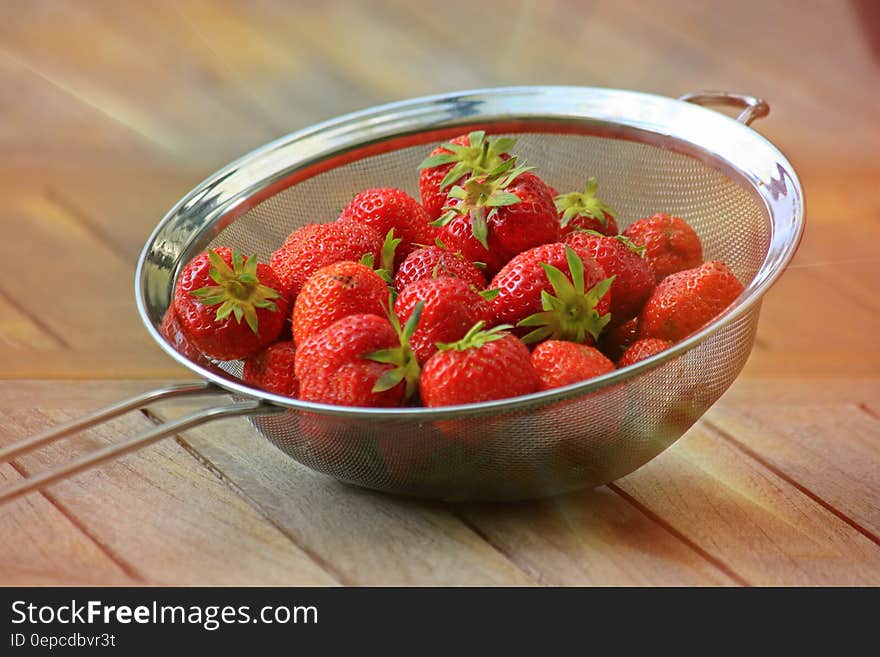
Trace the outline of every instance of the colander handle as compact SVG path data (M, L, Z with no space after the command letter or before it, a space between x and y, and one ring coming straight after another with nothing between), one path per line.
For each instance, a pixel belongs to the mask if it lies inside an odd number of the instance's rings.
M680 96L679 100L703 106L712 105L721 105L744 108L736 119L747 126L757 119L767 116L770 111L769 105L762 99L751 95L720 91L701 90Z
M13 484L0 488L0 504L4 503L67 478L92 467L150 445L167 436L222 418L279 412L284 409L256 400L250 400L205 408L172 421L166 422L134 436L92 451L72 460L19 480ZM7 462L20 455L32 451L136 409L142 409L153 403L172 398L195 396L214 396L227 394L223 389L207 382L174 385L150 391L106 407L81 418L17 442L0 449L0 463Z

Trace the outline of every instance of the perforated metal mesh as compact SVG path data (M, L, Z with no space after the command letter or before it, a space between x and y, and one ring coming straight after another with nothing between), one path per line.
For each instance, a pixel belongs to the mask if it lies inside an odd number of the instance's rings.
M432 422L411 418L354 419L291 411L281 415L252 417L252 424L282 451L312 468L351 483L385 491L444 499L513 499L539 496L605 483L633 471L681 436L730 385L749 357L759 313L757 305L688 352L641 375L579 398L526 404L508 413ZM706 258L724 260L746 285L761 266L770 243L770 218L745 187L695 158L655 146L630 141L582 135L518 133L515 151L549 183L562 192L582 188L588 175L597 177L601 196L618 212L621 229L636 219L661 211L684 217L700 234ZM225 244L266 259L294 229L307 223L333 221L355 193L367 187L397 186L418 197L417 166L431 146L415 146L369 157L314 176L261 202L218 234L211 245ZM225 363L223 368L239 377L240 363Z

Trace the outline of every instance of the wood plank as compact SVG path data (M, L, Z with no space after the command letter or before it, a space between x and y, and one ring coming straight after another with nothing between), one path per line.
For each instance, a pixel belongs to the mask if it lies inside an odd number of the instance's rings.
M581 584L684 585L729 584L733 581L667 532L654 524L615 494L606 490L589 491L553 500L519 505L474 505L450 507L452 511L538 582L569 585ZM85 381L69 384L40 381L0 382L0 409L14 409L24 405L73 408L83 412L168 383L164 381L117 381L112 386L100 381ZM299 475L302 480L319 479L325 484L316 493L327 489L335 500L343 491L354 497L357 491L332 484L319 475L305 472ZM256 496L251 503L260 507L265 495ZM188 432L183 438L192 443L194 432ZM651 551L640 549L638 545L652 545ZM255 435L252 439L259 444L264 441ZM212 441L221 444L226 437ZM241 477L254 475L242 472Z
M804 377L810 379L816 378L823 379L841 372L850 372L857 377L868 377L876 373L875 356L873 352L864 353L842 343L840 348L830 347L821 351L805 346L798 349L780 347L775 341L769 349L757 349L753 350L741 376L763 378L771 376ZM759 328L759 337L765 334L767 330ZM765 323L762 318L760 326Z
M880 307L875 297L869 300L866 285L872 278L866 274L865 283L858 282L858 273L870 267L867 255L861 256L861 247L846 255L856 259L857 263L845 262L837 266L832 261L840 259L840 250L811 257L806 251L800 252L789 269L766 295L762 304L758 336L766 347L763 353L754 353L753 358L761 366L751 365L762 373L775 372L798 373L804 375L825 375L846 370L854 375L865 375L880 372L880 347L864 337L880 333ZM851 234L852 241L871 242L875 233L880 238L880 232L873 225L866 235Z
M184 441L268 518L312 554L320 554L346 585L531 585L534 580L443 507L377 493L342 484L326 476L316 473L286 457L255 432L245 420L226 420L186 432ZM170 417L180 413L189 405L176 405L172 411L159 410L159 414Z
M699 423L668 451L612 486L738 574L752 585L824 585L867 586L880 584L880 547L875 543L759 463L711 432L704 423Z
M103 380L60 381L54 380L0 380L0 410L13 410L25 408L64 409L70 412L85 414L120 400L175 383L185 383L191 379L168 380L164 379L116 380L110 382Z
M649 518L607 487L546 500L506 505L468 505L457 511L488 540L545 586L683 586L734 585L739 583L737 579Z
M17 165L73 167L84 160L103 163L129 161L167 165L175 160L175 155L130 124L78 94L76 90L34 69L27 61L8 49L7 43L4 37L0 46L0 75L4 82L4 92L0 97L0 114L4 119L0 129L0 148L4 154L4 166ZM18 26L12 21L4 21L2 29L13 32ZM33 181L42 179L39 170Z
M32 358L35 352L64 348L66 344L63 337L44 325L24 309L16 304L0 290L0 343L5 351L13 349L30 352Z
M855 403L822 403L802 404L793 407L758 402L754 404L716 407L706 416L710 423L724 432L734 444L743 446L775 471L804 489L880 544L880 479L877 475L880 461L880 420L868 414Z
M26 308L29 314L64 337L67 347L48 350L37 358L29 352L22 357L20 350L10 350L11 372L5 363L0 365L0 375L29 374L16 371L23 361L31 363L30 377L67 363L67 353L72 352L92 363L90 367L120 376L146 371L155 377L158 371L179 375L180 369L165 357L143 328L135 306L133 290L134 262L125 259L80 221L42 196L26 195L11 199L16 206L6 208L2 217L2 228L15 232L16 240L0 240L0 257L11 271L17 272L13 286L8 281L3 291L18 307Z
M732 410L753 405L791 406L816 403L817 399L829 403L866 403L880 398L880 376L845 376L841 374L836 376L792 377L779 373L774 376L740 376L717 403L710 412L716 408L728 408Z
M131 285L134 257L156 221L175 200L211 170L274 135L352 109L424 93L502 84L591 83L674 95L700 87L726 87L766 96L773 114L754 126L790 155L806 188L810 225L794 265L765 299L756 348L740 380L683 442L612 489L519 506L458 508L463 523L444 507L399 501L343 487L286 463L249 433L219 447L210 429L182 443L220 469L210 474L171 440L68 491L78 507L32 495L10 520L0 507L0 546L16 556L0 559L0 578L22 583L130 581L114 552L155 564L138 541L171 560L173 548L138 535L155 526L182 540L183 564L211 541L258 553L243 568L212 544L209 561L249 584L285 567L292 539L306 550L329 550L337 581L379 583L709 583L878 583L875 543L877 510L875 426L880 413L880 351L870 338L880 330L874 246L880 236L880 207L876 196L880 74L852 10L840 2L744 2L719 8L690 0L670 2L521 3L505 11L460 0L429 7L389 0L365 8L320 4L193 2L182 3L25 3L0 26L0 72L6 93L0 97L0 192L4 197L2 258L22 279L0 286L0 377L187 377L150 341L134 312ZM0 384L0 408L91 408L152 381L48 385L25 380ZM131 498L141 527L120 538L103 516L125 520ZM511 45L486 56L485 26L510 34ZM147 581L191 582L181 566L163 576L151 571ZM208 517L189 520L197 503L207 504ZM572 54L617 52L614 67L601 57ZM33 539L46 555L22 550ZM95 306L94 317L79 311L85 301Z
M333 585L339 580L247 504L173 440L166 440L144 451L133 454L50 487L48 492L108 551L146 583L188 585ZM28 472L42 469L82 451L153 426L143 415L133 414L61 444L19 458L17 462ZM0 430L6 442L31 434L79 414L55 410L3 410L0 414ZM94 576L103 583L111 583L97 572Z
M128 572L76 525L62 510L43 495L33 495L0 506L0 586L21 586L58 585L75 586L104 584L121 585L135 585L141 581ZM13 483L21 478L11 465L3 463L0 467L0 486Z
M149 236L166 213L188 192L211 172L207 169L190 170L179 167L157 169L127 165L123 167L80 167L74 172L49 172L40 192L46 200L84 224L90 225L94 232L100 233L122 258L134 266Z
M35 74L72 94L117 123L126 126L177 160L192 161L203 157L207 147L218 162L227 161L270 139L277 132L266 129L264 123L241 115L235 105L199 91L198 73L190 70L171 48L162 48L160 35L140 35L137 28L139 16L151 12L152 3L126 3L124 17L116 14L112 4L53 3L33 2L22 7L15 21L0 25L5 51ZM83 42L94 44L92 48L81 48ZM121 18L125 24L121 30L117 25Z

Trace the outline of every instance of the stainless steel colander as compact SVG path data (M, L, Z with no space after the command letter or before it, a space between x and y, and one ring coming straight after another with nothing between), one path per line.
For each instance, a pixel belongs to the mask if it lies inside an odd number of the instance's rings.
M0 494L0 501L34 490L108 459L216 418L243 415L281 451L311 468L350 483L393 493L452 500L531 498L609 482L638 468L678 439L726 390L744 366L754 341L761 298L792 258L803 230L803 194L795 172L777 148L746 125L769 110L763 100L736 94L702 92L675 99L626 91L575 87L518 87L449 94L406 101L351 114L286 136L225 167L194 189L169 212L146 243L135 274L137 306L151 335L171 356L204 379L204 383L173 386L134 398L0 451L1 461L122 413L172 396L223 395L225 401L20 482ZM156 331L171 300L174 282L183 265L208 246L227 245L266 260L293 230L307 223L333 221L354 194L367 187L395 186L417 196L417 165L434 144L475 129L517 137L516 153L559 190L580 188L588 175L599 179L602 196L618 213L620 226L662 210L685 218L701 236L705 258L724 260L747 287L739 299L710 325L661 354L613 373L560 389L486 403L444 408L365 409L323 405L286 398L246 386L240 379L241 362L200 366L175 351ZM736 120L699 105L716 103L739 106L743 111Z

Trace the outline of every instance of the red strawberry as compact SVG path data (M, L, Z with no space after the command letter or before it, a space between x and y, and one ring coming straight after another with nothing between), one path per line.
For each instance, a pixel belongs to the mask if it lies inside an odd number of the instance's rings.
M647 358L663 351L672 346L672 342L665 340L652 338L648 338L637 341L627 348L623 355L618 362L618 366L622 368Z
M515 144L515 139L503 137L486 137L484 131L476 131L466 135L461 135L434 149L428 157L419 165L421 170L419 184L422 203L432 221L440 216L450 187L454 185L463 185L467 177L489 173L511 157L507 153Z
M383 315L388 304L389 289L386 283L375 271L358 262L343 261L319 269L303 285L295 301L292 315L293 341L300 345L309 337L319 332L342 317L355 314L370 314Z
M290 397L296 397L299 389L299 383L295 375L295 348L292 342L276 342L264 350L248 358L244 363L242 380L252 386L274 393Z
M601 265L607 275L616 277L611 289L611 303L610 312L616 324L637 315L655 287L653 274L641 254L644 249L637 248L627 238L618 235L610 237L591 231L586 232L578 230L567 235L564 241L577 252L589 254Z
M443 276L436 278L428 278L417 281L405 288L394 304L394 309L400 321L404 323L408 321L418 303L423 302L424 307L419 324L410 340L410 345L417 357L420 364L424 364L437 350L436 343L448 343L461 339L478 321L489 327L495 323L493 310L489 302L472 289L466 281L453 277Z
M275 341L280 334L289 310L288 300L279 292L280 284L271 268L226 247L220 247L199 255L184 267L176 283L173 304L181 330L192 345L205 355L218 360L237 360L253 354Z
M597 197L597 180L591 176L587 182L584 193L574 192L563 194L554 194L554 201L558 212L563 234L567 234L577 230L593 230L605 235L612 236L618 234L618 229L614 211Z
M540 378L542 391L572 384L610 372L615 370L614 364L597 349L584 345L566 341L547 340L536 347L532 353L532 363Z
M437 276L450 276L462 279L478 290L484 289L486 285L485 277L475 265L459 253L455 253L436 246L427 246L411 252L401 264L394 278L394 287L398 293L402 292L407 286L416 281Z
M523 326L539 327L523 338L526 343L536 342L547 338L593 343L610 319L609 311L611 297L609 290L614 278L606 278L604 270L593 258L579 254L564 244L556 243L537 247L516 256L493 278L489 288L500 290L491 303L498 321Z
M451 251L460 251L468 260L484 262L488 273L493 275L506 262L521 252L539 245L559 241L560 229L552 196L547 185L538 177L522 168L512 168L515 160L510 160L492 174L468 179L463 187L455 186L449 193L446 212L434 223L443 227L438 237Z
M420 368L414 355L408 346L408 341L418 321L418 310L401 331L393 312L390 320L371 314L348 315L306 340L298 349L295 366L295 373L300 382L300 399L336 405L381 407L396 406L416 392Z
M375 261L379 259L382 246L382 237L372 228L363 224L350 222L336 222L325 224L309 224L293 232L281 247L272 254L270 263L282 285L282 289L293 298L299 293L301 287L313 273L322 267L341 261L358 261L367 254L371 254Z
M478 323L458 342L440 345L440 351L430 358L424 368L420 382L421 397L425 406L434 407L473 403L523 395L538 391L539 379L533 367L528 348L515 336L504 331L508 326L497 326L487 331L481 331L482 324Z
M615 322L611 322L602 333L598 346L601 351L613 361L618 360L629 346L635 341L638 327L638 321L636 317L621 324Z
M473 233L472 225L469 217L459 215L454 217L440 230L438 239L451 251L461 253L464 258L472 262L481 262L485 266L484 271L490 275L496 273L507 261L507 255L495 249L490 250L483 246Z
M166 311L158 331L169 343L175 350L188 359L198 364L204 364L208 360L189 340L183 332L179 322L172 306Z
M394 230L396 237L401 240L395 255L395 263L399 264L404 258L420 244L428 244L433 242L436 229L430 225L430 219L424 208L415 200L403 191L395 188L376 188L359 192L343 210L339 218L340 221L351 221L369 226L384 237Z
M656 214L651 217L638 220L626 228L622 234L638 246L645 247L645 259L654 274L656 283L672 273L700 266L702 260L702 248L700 240L695 231L680 218L664 214Z
M672 274L659 283L639 315L638 338L657 338L676 342L688 336L709 322L731 304L743 291L743 286L733 273L724 263L717 261L708 261L701 266Z

